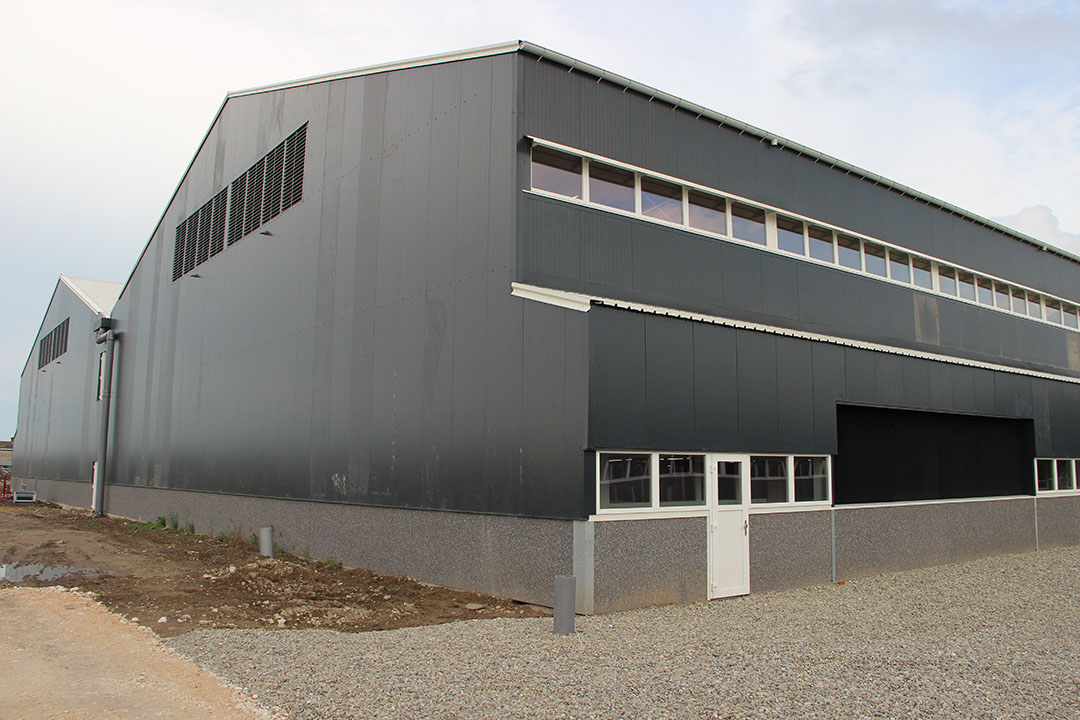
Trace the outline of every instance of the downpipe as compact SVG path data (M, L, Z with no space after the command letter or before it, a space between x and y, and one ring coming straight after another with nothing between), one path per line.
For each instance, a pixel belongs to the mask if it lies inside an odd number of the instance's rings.
M94 477L93 508L94 514L99 516L104 515L104 503L109 426L112 391L113 359L114 346L116 339L112 326L112 318L102 317L95 328L95 344L105 344L104 364L102 372L101 397L101 416L96 468Z

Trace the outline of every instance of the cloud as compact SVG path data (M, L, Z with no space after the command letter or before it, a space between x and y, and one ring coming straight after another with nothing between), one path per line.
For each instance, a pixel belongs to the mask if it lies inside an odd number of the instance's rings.
M1073 233L1062 230L1058 219L1050 207L1042 205L1027 207L1014 215L994 217L994 221L1015 229L1047 243L1069 251L1080 256L1080 233Z

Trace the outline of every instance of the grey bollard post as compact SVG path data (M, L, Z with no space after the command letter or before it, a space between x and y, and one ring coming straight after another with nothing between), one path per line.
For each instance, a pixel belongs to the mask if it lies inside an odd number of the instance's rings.
M273 527L263 527L258 530L259 547L260 555L271 558L274 556L273 531Z
M554 610L554 633L567 635L575 633L576 581L575 576L555 576Z

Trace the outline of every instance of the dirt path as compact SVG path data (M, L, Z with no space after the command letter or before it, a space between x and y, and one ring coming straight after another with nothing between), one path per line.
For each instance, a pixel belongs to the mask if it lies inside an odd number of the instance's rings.
M13 586L63 585L88 591L107 608L163 636L174 636L196 628L321 628L348 631L379 630L483 617L547 615L546 610L469 592L422 584L407 578L342 567L330 560L318 561L283 554L274 559L262 558L245 538L209 537L169 529L164 518L161 526L147 525L49 506L0 504L0 578L0 597Z
M258 706L254 700L163 645L153 634L117 617L83 594L59 588L13 588L0 593L0 657L4 658L4 697L0 707L0 720L20 718L60 719L105 718L191 718L252 720L276 717Z

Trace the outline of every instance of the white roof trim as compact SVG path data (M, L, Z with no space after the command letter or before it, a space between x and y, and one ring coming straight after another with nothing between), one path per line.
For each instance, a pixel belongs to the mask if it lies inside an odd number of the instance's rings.
M590 309L592 300L591 296L514 282L511 285L511 295L585 313Z
M735 328L778 335L847 347L938 362L1075 384L1080 384L1080 378L1044 372L941 354L811 332L699 313L599 296L568 292L522 283L513 282L511 286L511 295L585 312L594 304L652 314L661 315Z
M342 79L403 69L407 69L515 52L519 50L523 43L518 41L495 44L470 49L430 55L398 61L378 64L288 81L270 84L227 93L227 98L237 97L326 82Z

